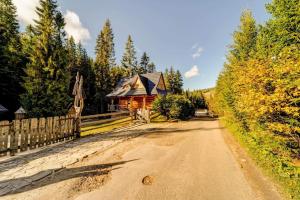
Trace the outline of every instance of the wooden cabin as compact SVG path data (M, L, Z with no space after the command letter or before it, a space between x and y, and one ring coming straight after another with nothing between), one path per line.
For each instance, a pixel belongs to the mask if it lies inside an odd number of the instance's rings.
M162 72L154 72L156 73L151 73L136 75L130 78L125 78L120 81L115 89L111 93L106 96L107 98L111 99L111 103L108 107L108 111L125 110L136 110L141 109L145 110L146 109L148 110L152 108L152 103L158 95L166 95L167 92Z

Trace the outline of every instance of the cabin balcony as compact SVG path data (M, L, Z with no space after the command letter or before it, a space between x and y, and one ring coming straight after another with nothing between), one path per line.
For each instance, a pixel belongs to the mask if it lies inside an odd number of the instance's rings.
M111 112L128 111L129 110L128 106L122 105L113 104L109 104L108 107L108 111Z

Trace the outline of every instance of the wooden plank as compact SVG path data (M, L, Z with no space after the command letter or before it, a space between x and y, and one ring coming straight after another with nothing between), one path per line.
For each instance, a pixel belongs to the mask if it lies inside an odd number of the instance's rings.
M39 123L38 130L38 144L37 142L38 147L44 146L43 145L43 134L44 130L45 126L44 128L45 122L45 118L39 118L38 122L39 121L38 125Z
M65 139L67 140L71 139L69 138L70 136L70 119L66 119L66 126Z
M10 129L10 155L13 156L17 153L18 149L18 138L19 134L18 133L20 124L20 120L15 120L14 119L13 124Z
M90 119L100 117L114 116L117 115L129 114L129 112L125 111L121 111L123 112L108 113L100 114L85 116L81 116L81 119Z
M50 141L51 139L51 143L55 143L55 117L52 118L51 128L50 139L51 137Z
M29 120L25 119L24 119L21 121L22 125L22 131L19 133L21 133L20 142L20 150L22 151L26 151L28 146L28 142L29 126L29 122L30 124Z
M38 129L39 120L37 118L33 118L32 120L31 118L31 125L30 140L30 149L32 149L36 148L37 138L37 136L39 128Z
M47 120L47 140L46 144L49 145L52 143L52 139L53 127L53 117L48 117Z
M8 137L10 124L9 121L0 121L0 156L5 156L7 155L8 147Z
M119 117L108 119L94 121L88 122L82 122L80 126L82 127L85 126L90 125L101 124L110 122L126 118L129 116L122 116L120 117Z
M58 116L56 116L54 117L53 130L53 142L56 143L58 139L59 125L60 121Z
M71 131L72 138L75 138L75 127L76 123L75 125L75 120L74 117L71 121L71 126L72 124Z
M69 139L72 139L72 131L73 123L73 119L69 119L69 130L68 131Z
M49 145L49 130L50 132L49 128L50 124L49 126L51 119L51 117L47 117L46 119L45 126L45 145Z
M60 124L58 136L58 140L61 141L62 141L64 137L65 125L65 116L61 116L60 119Z

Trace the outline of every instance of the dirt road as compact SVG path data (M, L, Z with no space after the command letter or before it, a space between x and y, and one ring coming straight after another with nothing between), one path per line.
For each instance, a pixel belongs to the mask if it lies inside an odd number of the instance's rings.
M226 133L217 120L205 119L201 118L185 122L157 124L141 126L139 136L123 142L101 153L91 155L80 162L58 172L52 176L38 182L34 185L19 191L15 194L5 197L9 199L72 199L83 200L87 199L122 200L133 200L137 199L146 200L162 200L166 199L179 200L213 200L224 199L237 200L270 199L274 200L281 199L279 194L272 183L265 178L238 146ZM143 185L143 179L148 176L148 183Z
M259 191L260 188L254 189L246 178L240 164L236 159L223 138L222 134L222 130L219 125L218 121L202 121L196 120L194 121L169 124L164 128L153 131L154 133L126 144L120 146L114 151L119 153L123 160L136 160L123 165L121 168L112 172L112 179L104 186L92 192L84 194L78 197L77 200L92 199L129 199L157 200L170 199L174 200L193 199L197 200L206 199L214 200L219 199L241 200L266 199L280 199L278 193L267 191ZM152 185L142 185L142 178L149 175L153 180Z

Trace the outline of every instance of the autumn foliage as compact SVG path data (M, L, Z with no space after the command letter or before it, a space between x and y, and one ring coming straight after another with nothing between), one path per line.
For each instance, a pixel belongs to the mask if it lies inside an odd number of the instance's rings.
M218 79L216 90L216 98L218 105L218 112L224 116L238 123L247 131L252 131L258 128L267 131L271 134L281 135L288 138L294 142L299 150L300 144L300 30L299 21L300 23L299 1L293 1L275 0L267 5L267 9L272 16L266 24L257 26L253 17L250 11L245 11L242 15L241 20L241 24L238 29L233 35L233 43L230 48L224 68Z

